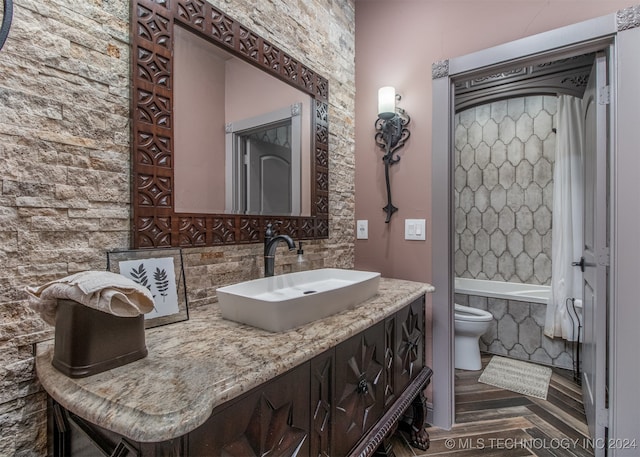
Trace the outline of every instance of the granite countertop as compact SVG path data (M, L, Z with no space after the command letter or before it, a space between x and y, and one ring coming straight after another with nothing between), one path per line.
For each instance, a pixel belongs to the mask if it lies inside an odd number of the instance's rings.
M51 397L67 409L90 422L139 442L159 442L186 434L206 421L215 407L297 366L389 316L421 295L434 291L429 284L400 280L381 278L378 295L351 309L285 332L273 333L223 319L216 303L191 310L188 321L146 330L147 357L123 366L84 378L69 378L50 365L53 355L53 340L37 344L36 369L40 382Z

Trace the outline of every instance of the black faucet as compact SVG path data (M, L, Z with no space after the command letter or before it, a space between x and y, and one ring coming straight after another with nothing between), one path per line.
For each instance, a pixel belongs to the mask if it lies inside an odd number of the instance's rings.
M274 275L275 259L275 251L277 246L280 241L286 241L290 251L296 249L295 243L289 235L281 235L273 236L272 225L268 223L265 233L264 251L265 277L272 276Z

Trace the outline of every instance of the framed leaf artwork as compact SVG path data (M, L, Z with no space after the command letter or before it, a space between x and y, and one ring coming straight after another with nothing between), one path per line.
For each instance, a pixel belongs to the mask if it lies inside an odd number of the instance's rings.
M149 328L176 322L188 320L188 310L185 277L181 249L146 250L120 250L107 252L107 269L125 276L148 289L154 297L154 309L150 312L145 314L145 328Z

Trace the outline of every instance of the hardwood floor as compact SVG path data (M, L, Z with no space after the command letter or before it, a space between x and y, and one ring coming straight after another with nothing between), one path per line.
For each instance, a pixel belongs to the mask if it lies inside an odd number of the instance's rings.
M410 447L399 433L394 438L394 449L396 457L435 456L475 456L479 455L501 457L531 456L552 457L584 457L593 456L583 407L581 389L572 379L572 374L566 370L554 370L546 400L537 399L477 382L482 370L475 372L456 370L456 425L449 431L436 428L428 428L431 440L430 448L424 452ZM491 355L483 355L483 366L489 362Z

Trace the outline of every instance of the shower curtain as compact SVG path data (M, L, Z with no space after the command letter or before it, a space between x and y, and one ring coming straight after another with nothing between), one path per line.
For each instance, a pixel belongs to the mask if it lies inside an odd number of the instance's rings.
M579 268L571 265L582 257L583 241L583 152L584 122L582 114L582 100L572 96L558 95L556 149L554 173L552 228L552 268L551 291L547 308L544 334L552 338L557 336L570 341L577 341L577 320L571 306L567 307L567 297L582 301L582 273Z

